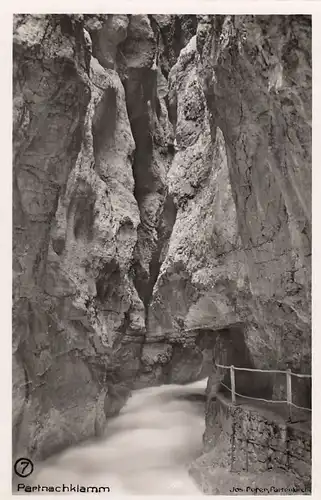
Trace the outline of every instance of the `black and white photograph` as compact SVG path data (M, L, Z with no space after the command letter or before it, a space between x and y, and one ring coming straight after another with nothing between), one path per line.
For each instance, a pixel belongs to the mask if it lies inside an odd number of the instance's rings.
M268 495L312 495L312 322L311 318L312 184L312 14L225 14L223 6L220 13L73 13L15 13L12 17L12 391L12 438L11 475L12 495L57 495L82 494L82 498L104 498L122 495Z

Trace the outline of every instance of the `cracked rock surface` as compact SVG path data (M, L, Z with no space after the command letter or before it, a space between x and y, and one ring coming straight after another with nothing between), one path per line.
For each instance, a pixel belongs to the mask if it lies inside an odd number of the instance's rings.
M177 208L177 215L165 260L162 264L150 307L145 354L159 342L175 351L175 345L184 338L186 346L191 346L195 360L194 373L203 369L195 355L207 330L212 330L212 348L219 338L215 332L236 330L246 343L247 356L242 352L232 354L231 349L216 349L216 360L241 366L243 362L261 368L290 368L296 372L310 373L311 351L311 317L310 296L311 274L311 29L309 16L201 16L198 21L197 34L182 51L169 76L170 87L169 102L174 120L175 135L178 149L168 174L168 186ZM299 405L309 405L309 385L300 381L294 391ZM172 380L170 364L166 361L163 367L156 361L157 380ZM179 380L187 379L190 368L182 361ZM271 389L276 395L284 389L280 380ZM244 388L250 384L245 379ZM149 368L146 363L146 379Z
M13 34L13 455L42 459L67 446L102 433L108 417L118 413L133 388L164 383L186 383L209 375L208 396L214 393L222 379L213 362L260 368L276 368L311 373L311 18L305 16L85 15L14 15ZM246 374L237 381L237 388L248 394L284 397L284 379L248 378ZM310 403L310 386L306 379L293 380L294 403L307 407Z

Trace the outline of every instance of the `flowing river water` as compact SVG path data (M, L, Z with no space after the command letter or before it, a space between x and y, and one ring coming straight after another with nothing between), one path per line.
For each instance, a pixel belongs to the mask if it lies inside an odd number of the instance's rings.
M44 462L36 467L29 485L46 485L79 484L85 486L109 486L111 494L154 494L164 495L168 494L201 495L200 491L188 473L188 465L201 453L203 432L205 427L204 414L204 397L207 379L183 386L167 385L134 391L132 396L118 416L110 420L104 436L98 441L93 441L71 448Z

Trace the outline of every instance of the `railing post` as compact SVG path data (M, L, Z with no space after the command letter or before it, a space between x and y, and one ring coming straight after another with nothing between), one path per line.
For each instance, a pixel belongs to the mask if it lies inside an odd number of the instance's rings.
M234 367L232 364L230 367L230 371L231 387L232 403L234 404L236 403L235 390L235 372Z
M286 374L287 384L287 400L289 416L289 420L291 423L292 417L292 384L291 369L288 369Z

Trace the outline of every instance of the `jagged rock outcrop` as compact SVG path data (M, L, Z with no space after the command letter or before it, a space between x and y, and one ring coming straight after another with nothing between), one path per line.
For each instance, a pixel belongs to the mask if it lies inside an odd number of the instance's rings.
M211 328L216 318L217 328L236 323L237 319L222 286L220 280L231 283L231 288L225 291L231 296L233 277L233 273L242 287L242 263L238 257L233 267L224 261L223 266L215 265L215 257L217 253L224 255L219 260L223 261L227 250L228 256L233 248L237 249L239 242L236 219L236 212L229 181L224 140L220 129L212 141L210 117L206 104L206 99L198 75L196 41L195 36L182 51L178 61L171 71L169 104L175 111L176 119L174 123L178 150L173 161L168 177L169 190L178 208L177 215L165 261L162 266L153 295L153 300L150 307L147 341L143 359L146 363L146 370L150 369L149 341L155 351L155 342L161 343L162 349L182 353L181 365L183 372L176 382L195 379L202 366L202 352L194 343L198 327L206 328L207 322ZM194 370L185 362L192 355L195 365ZM171 381L173 374L166 371L168 359L164 358L166 376ZM153 368L152 375L160 374L159 381L163 381L162 372Z
M133 173L135 181L135 196L139 207L141 221L138 231L137 243L134 255L135 285L147 311L154 284L158 275L161 250L165 240L170 234L175 217L175 208L169 199L165 205L167 194L166 176L173 157L173 132L169 119L165 100L168 93L167 82L161 70L157 64L157 55L158 47L153 29L148 16L133 16L131 20L126 39L120 49L122 55L125 62L122 67L128 114L136 146L133 165ZM167 206L168 218L164 217Z
M92 349L87 338L72 347L72 337L82 337L71 325L69 329L63 327L64 316L71 305L72 282L55 261L55 255L64 251L64 239L54 250L50 235L51 226L58 206L60 193L65 191L68 176L74 165L81 143L81 135L90 98L90 82L85 70L86 57L82 42L83 32L76 19L71 20L66 16L27 16L15 16L14 23L14 72L13 76L14 96L14 119L13 132L14 152L13 191L13 258L14 279L13 284L13 382L14 386L13 419L14 452L27 449L31 452L41 446L49 449L60 443L60 435L66 432L65 441L73 441L72 427L79 434L85 419L95 419L96 408L92 403L100 392L97 385L89 394L86 383L91 377L89 367L84 365L78 353L85 346ZM74 401L81 399L84 407L89 410L77 430L77 422L71 423ZM72 378L77 378L80 384L76 391Z
M165 16L163 25L160 17L121 15L16 15L14 21L14 132L13 139L14 161L14 178L13 387L13 438L14 455L23 452L32 457L42 458L65 446L102 432L107 417L117 412L125 402L140 365L140 353L144 338L148 306L175 219L176 209L168 192L166 176L175 152L173 129L168 114L168 72L185 44L196 31L195 16ZM186 32L179 27L188 26Z
M25 452L29 457L44 458L60 448L102 432L107 417L118 412L133 387L162 383L185 383L210 374L208 393L212 398L224 375L216 370L214 361L251 367L277 368L310 373L311 349L310 277L311 239L311 29L309 16L19 15L14 18L14 169L13 392L14 454ZM246 374L237 380L237 388L249 395L283 396L285 380L260 376L250 380ZM310 404L310 385L304 380L293 381L294 401L305 406Z
M169 190L178 208L169 248L156 284L149 313L148 338L144 348L145 380L171 381L175 364L178 382L202 372L202 340L212 330L212 349L224 330L232 348L216 349L216 361L258 368L292 368L295 371L310 373L311 347L311 316L310 316L311 201L311 30L309 16L203 16L198 23L197 36L181 51L178 61L170 72L170 104L176 111L175 131L178 149L168 175ZM284 380L270 381L270 389L265 376L253 385L245 375L240 384L244 391L265 390L280 395L284 391ZM306 407L310 403L310 385L301 381L294 388L296 402ZM177 363L171 363L171 355L184 338L188 347L181 364L181 374L177 375ZM244 348L234 350L232 328L242 338ZM188 352L195 358L192 372L186 362Z
M147 197L137 202L134 195L135 187L135 143L127 111L127 101L137 99L132 89L125 90L119 75L131 70L129 51L136 47L132 55L133 69L140 53L147 55L140 63L143 80L153 62L156 45L155 38L147 16L46 16L15 16L14 33L14 278L13 332L14 418L13 424L14 454L24 452L37 458L42 458L67 445L101 432L107 416L117 412L126 399L139 364L140 351L145 329L145 308L135 286L134 256L138 242L138 228L149 216L156 227L153 212L162 211L161 203ZM128 43L126 65L120 68L118 46L127 38L127 29L131 38L136 37L137 44ZM167 129L169 125L163 104L163 121L156 132L164 143L159 146L167 148ZM155 109L147 114L146 137L152 131ZM146 29L151 39L151 52L145 54ZM164 164L159 160L163 178L162 188L166 197ZM141 96L141 106L147 108L150 97ZM138 108L138 118L147 110ZM157 187L151 186L150 192L157 194ZM146 268L149 264L147 255L144 264ZM152 86L148 91L157 92Z

